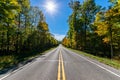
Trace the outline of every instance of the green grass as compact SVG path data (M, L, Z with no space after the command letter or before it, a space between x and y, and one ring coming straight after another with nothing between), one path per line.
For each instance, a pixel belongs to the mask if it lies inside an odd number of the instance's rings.
M72 49L68 48L71 50L72 50L72 51L77 53L88 57L96 60L100 62L115 68L119 70L120 70L120 61L119 60L111 59L113 60L110 59L97 56L91 55L93 54L85 53L85 52Z
M33 52L33 54L31 55L26 55L28 56L22 55L10 55L4 56L0 56L0 72L2 70L10 67L16 65L21 62L28 60L30 60L36 58L36 57L44 54L54 49L55 48L51 48L49 49L44 51L40 53L41 52Z
M11 56L1 56L0 59L0 70L1 70L8 67L9 66L11 66L15 64L16 62L16 61L13 55L9 55Z

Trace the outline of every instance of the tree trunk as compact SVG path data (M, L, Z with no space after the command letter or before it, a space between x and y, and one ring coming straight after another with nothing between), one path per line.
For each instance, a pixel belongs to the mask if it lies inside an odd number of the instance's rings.
M111 60L113 57L113 47L112 34L112 29L110 25L110 44L111 52L110 50L111 54Z
M19 30L21 26L21 14L20 12L18 17L19 19L18 24L17 35L16 48L16 53L19 53Z
M6 52L9 53L10 49L10 44L9 31L9 26L10 28L9 23L7 23L8 30L7 31L7 48Z

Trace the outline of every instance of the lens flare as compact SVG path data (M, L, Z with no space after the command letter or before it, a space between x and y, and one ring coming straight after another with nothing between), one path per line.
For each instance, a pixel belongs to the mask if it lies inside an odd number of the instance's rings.
M57 4L57 3L52 0L47 1L49 0L47 0L44 5L44 7L47 13L53 14L57 12L58 5Z

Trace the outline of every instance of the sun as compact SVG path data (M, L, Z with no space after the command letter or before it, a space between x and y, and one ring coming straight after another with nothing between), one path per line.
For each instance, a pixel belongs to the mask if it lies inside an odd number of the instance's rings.
M44 7L47 13L53 14L57 12L57 9L58 7L57 3L52 0L51 1L49 0L50 1L47 0L44 5Z
M49 2L47 2L46 5L46 9L51 12L54 12L56 7L55 3L51 1Z

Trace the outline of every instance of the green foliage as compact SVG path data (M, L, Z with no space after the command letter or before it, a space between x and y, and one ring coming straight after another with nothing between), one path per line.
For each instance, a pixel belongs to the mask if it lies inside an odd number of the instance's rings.
M20 10L20 6L17 1L18 0L4 0L0 1L0 10L1 8L0 13L0 24L2 24L2 25L6 23L10 23L13 22L13 21L15 17L18 13Z
M4 69L2 68L7 68L9 66L7 65L11 66L15 63L15 59L14 56L10 55L12 56L4 56L0 57L0 70Z
M88 36L91 31L92 33L91 25L93 22L95 18L95 14L100 10L100 6L98 6L96 5L94 0L85 0L81 5L79 1L71 1L69 4L70 7L73 11L71 15L69 17L68 24L69 22L69 27L70 27L67 35L68 40L70 40L70 46L73 48L84 50L86 49L88 44L87 45L88 38L87 34Z
M101 6L97 5L96 4L94 0L84 0L83 4L78 1L76 1L72 0L69 4L70 8L72 9L72 13L69 17L68 21L69 25L69 30L67 35L63 40L62 44L66 46L67 47L73 48L81 50L83 50L92 54L104 57L114 58L117 57L117 59L119 58L120 54L120 34L120 5L120 0L109 0L112 4L110 8L107 10L106 11L103 7L102 9Z
M119 42L118 41L120 40L119 36L120 32L119 33L120 27L119 28L120 23L119 20L120 22L120 18L118 18L120 15L120 11L119 2L117 3L116 1L112 0L112 4L113 2L114 4L111 8L106 11L97 13L95 23L94 21L94 25L98 26L97 27L96 33L100 36L104 36L103 39L104 43L106 43L111 46L111 58L113 55L117 55L113 53L113 49L114 49L116 53L117 49L119 49Z
M70 40L68 44L66 44L73 48L76 48L76 30L79 26L78 27L77 22L79 22L78 18L78 14L79 10L78 12L80 6L80 2L78 1L73 2L75 1L71 1L69 4L70 8L74 11L73 12L69 17L68 21L70 29L69 30L67 36L68 34L68 40ZM63 43L65 43L64 41ZM65 40L66 42L66 39ZM68 42L68 41L67 40L67 42Z
M16 55L19 58L23 59L25 57L29 56L34 55L38 52L40 52L46 50L50 48L58 45L58 41L50 34L48 24L46 23L44 15L41 10L37 7L30 7L30 1L28 0L0 0L0 57L1 55L0 60L2 59L6 59L6 61L2 60L3 62L0 63L1 66L2 64L4 68L7 64L13 65L14 56L16 59ZM13 55L10 59L7 59L1 56L7 56L9 58L8 56L10 56ZM12 61L10 61L11 59Z

